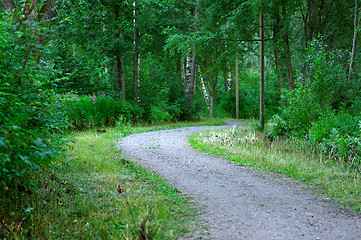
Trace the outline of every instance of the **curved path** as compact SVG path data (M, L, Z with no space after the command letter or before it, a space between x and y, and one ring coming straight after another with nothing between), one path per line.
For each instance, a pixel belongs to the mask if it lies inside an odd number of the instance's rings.
M125 137L119 143L123 156L131 159L167 178L169 182L184 194L191 197L201 207L204 212L202 216L209 228L209 233L193 238L202 239L285 239L289 240L298 239L337 239L352 240L361 239L361 220L359 216L353 216L319 198L311 194L298 182L279 175L246 167L192 150L187 141L187 136L208 129L219 129L241 124L241 122L227 122L229 126L203 127L190 127L136 134Z

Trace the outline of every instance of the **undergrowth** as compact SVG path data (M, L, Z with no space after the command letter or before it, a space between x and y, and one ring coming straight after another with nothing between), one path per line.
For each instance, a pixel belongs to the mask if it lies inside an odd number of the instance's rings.
M269 138L259 132L254 131L250 125L228 129L208 131L196 134L190 137L191 144L194 148L232 160L243 165L255 167L280 173L316 186L320 193L327 195L335 202L356 211L361 211L361 174L344 162L336 161L324 155L320 149L305 141L286 138Z

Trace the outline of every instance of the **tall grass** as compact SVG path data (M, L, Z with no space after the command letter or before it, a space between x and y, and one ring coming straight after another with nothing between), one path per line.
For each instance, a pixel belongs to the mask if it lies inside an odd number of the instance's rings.
M118 119L122 117L130 120L130 112L129 107L126 102L119 99L113 98L104 94L98 95L80 96L72 95L68 96L64 101L64 105L66 108L67 116L71 125L77 130L81 130L88 129L93 127L108 126L115 126Z
M321 193L325 194L338 203L358 211L361 211L361 174L340 161L335 161L322 154L322 150L309 143L304 141L284 138L271 139L259 132L254 131L251 126L236 127L238 128L220 130L203 132L192 136L190 139L192 146L203 151L218 155L225 158L232 160L241 164L277 172L305 182L312 185L317 186Z

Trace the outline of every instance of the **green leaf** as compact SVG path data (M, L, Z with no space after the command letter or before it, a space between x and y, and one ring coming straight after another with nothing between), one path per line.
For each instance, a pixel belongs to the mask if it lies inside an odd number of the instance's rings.
M0 137L0 147L6 147L5 140L5 138L4 137Z

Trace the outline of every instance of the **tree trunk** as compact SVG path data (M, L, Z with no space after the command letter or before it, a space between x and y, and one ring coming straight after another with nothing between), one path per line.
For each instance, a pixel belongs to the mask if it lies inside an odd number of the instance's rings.
M233 82L232 75L232 71L230 63L230 57L228 57L227 66L228 74L227 72L226 87L226 91L230 93L232 88Z
M139 100L139 75L140 61L140 57L138 45L134 53L133 66L133 86L134 96L134 100L137 101Z
M24 16L23 20L39 21L43 21L48 20L56 16L55 10L54 12L53 9L55 5L55 0L47 0L43 2L44 1L34 0L26 0L25 3L23 10L23 14ZM5 5L15 6L15 4L10 4L6 3Z
M193 46L192 53L191 73L190 82L189 102L189 107L192 111L193 107L193 102L195 86L196 76L196 46ZM197 33L198 29L198 22L200 11L199 13L198 4L198 0L196 2L197 4L195 10L195 30Z
M134 2L133 18L134 24L134 40L133 45L134 43L133 62L133 84L134 100L138 102L139 96L139 69L140 65L139 46L139 28L137 24L137 6L139 2L139 0L138 0Z
M193 100L194 96L195 84L196 60L196 48L197 47L193 46L192 54L191 71L190 79L189 94L189 109L192 110L193 108Z
M306 37L307 37L306 42L306 44L311 41L315 37L317 37L318 33L317 27L318 25L317 18L318 20L318 1L316 0L307 0L308 16L308 22L306 30L307 30Z
M126 98L125 83L124 65L123 57L122 57L120 53L116 58L117 64L117 75L118 85L121 93L125 101Z
M213 71L209 71L208 67L207 60L204 60L204 69L208 70L208 72L205 76L204 74L205 86L206 90L207 89L209 100L209 105L210 117L213 117L214 100L215 96L216 87L218 79L217 76L218 74L219 73L214 70ZM210 65L212 65L212 60L209 61L211 61Z
M17 18L20 24L26 24L28 28L32 28L34 31L39 31L39 29L35 29L31 23L31 21L44 22L53 18L56 16L56 12L54 10L55 0L46 0L42 1L36 0L26 0L24 7L22 10L22 14L17 15L22 17ZM6 10L13 11L16 7L15 0L2 0L0 4L2 8ZM35 40L39 45L44 45L47 37L45 34L40 34ZM39 63L41 56L41 52L36 49L32 49L33 52L36 58Z
M124 62L122 54L119 47L119 52L116 53L117 74L117 79L120 92L125 100L126 99L125 80ZM120 21L120 16L119 14L120 10L120 6L117 4L115 4L114 11L115 20L118 21ZM119 25L116 27L117 33L116 31L116 36L118 39L120 41L122 37L122 31Z
M286 37L285 35L285 45L286 43L285 50L286 58L287 72L288 84L289 90L294 90L294 81L293 72L291 56L290 48L288 38L288 33Z
M180 57L180 61L181 77L182 81L184 85L185 87L186 85L185 69L184 61L183 57Z
M200 79L201 85L203 96L205 100L208 110L210 106L208 94L205 86L204 80L202 75L200 74ZM199 74L200 72L200 67L198 67L198 68Z
M236 69L235 67L236 74L235 72L236 78L235 88L236 100L236 119L239 119L239 72L238 59L238 55L236 52Z
M352 46L352 50L351 54L349 67L348 78L350 78L352 70L354 60L355 56L357 40L357 35L360 23L360 20L358 16L358 0L355 0L355 4L354 19L354 33Z
M213 94L214 93L210 94L210 107L209 108L210 118L213 118L214 112L213 114L214 104L214 98Z
M190 94L191 79L192 61L192 55L191 57L192 52L191 48L188 48L186 60L185 77L185 98L189 100Z
M287 72L288 86L289 90L294 90L294 81L293 72L291 55L289 39L289 33L288 26L285 26L283 37L282 37L285 49L286 64ZM282 12L284 20L287 17L286 8L285 6L282 6Z
M265 104L264 97L264 40L264 17L262 13L260 15L260 119L261 129L263 132L265 123L264 110L264 102Z
M282 79L281 69L280 60L280 54L279 45L278 36L280 33L280 27L281 29L280 22L280 17L279 12L280 11L276 10L275 15L275 20L276 22L273 29L273 34L275 41L275 46L274 53L275 63L276 73L278 81L277 83L281 100L281 104L283 103L282 100L282 86L283 88Z

